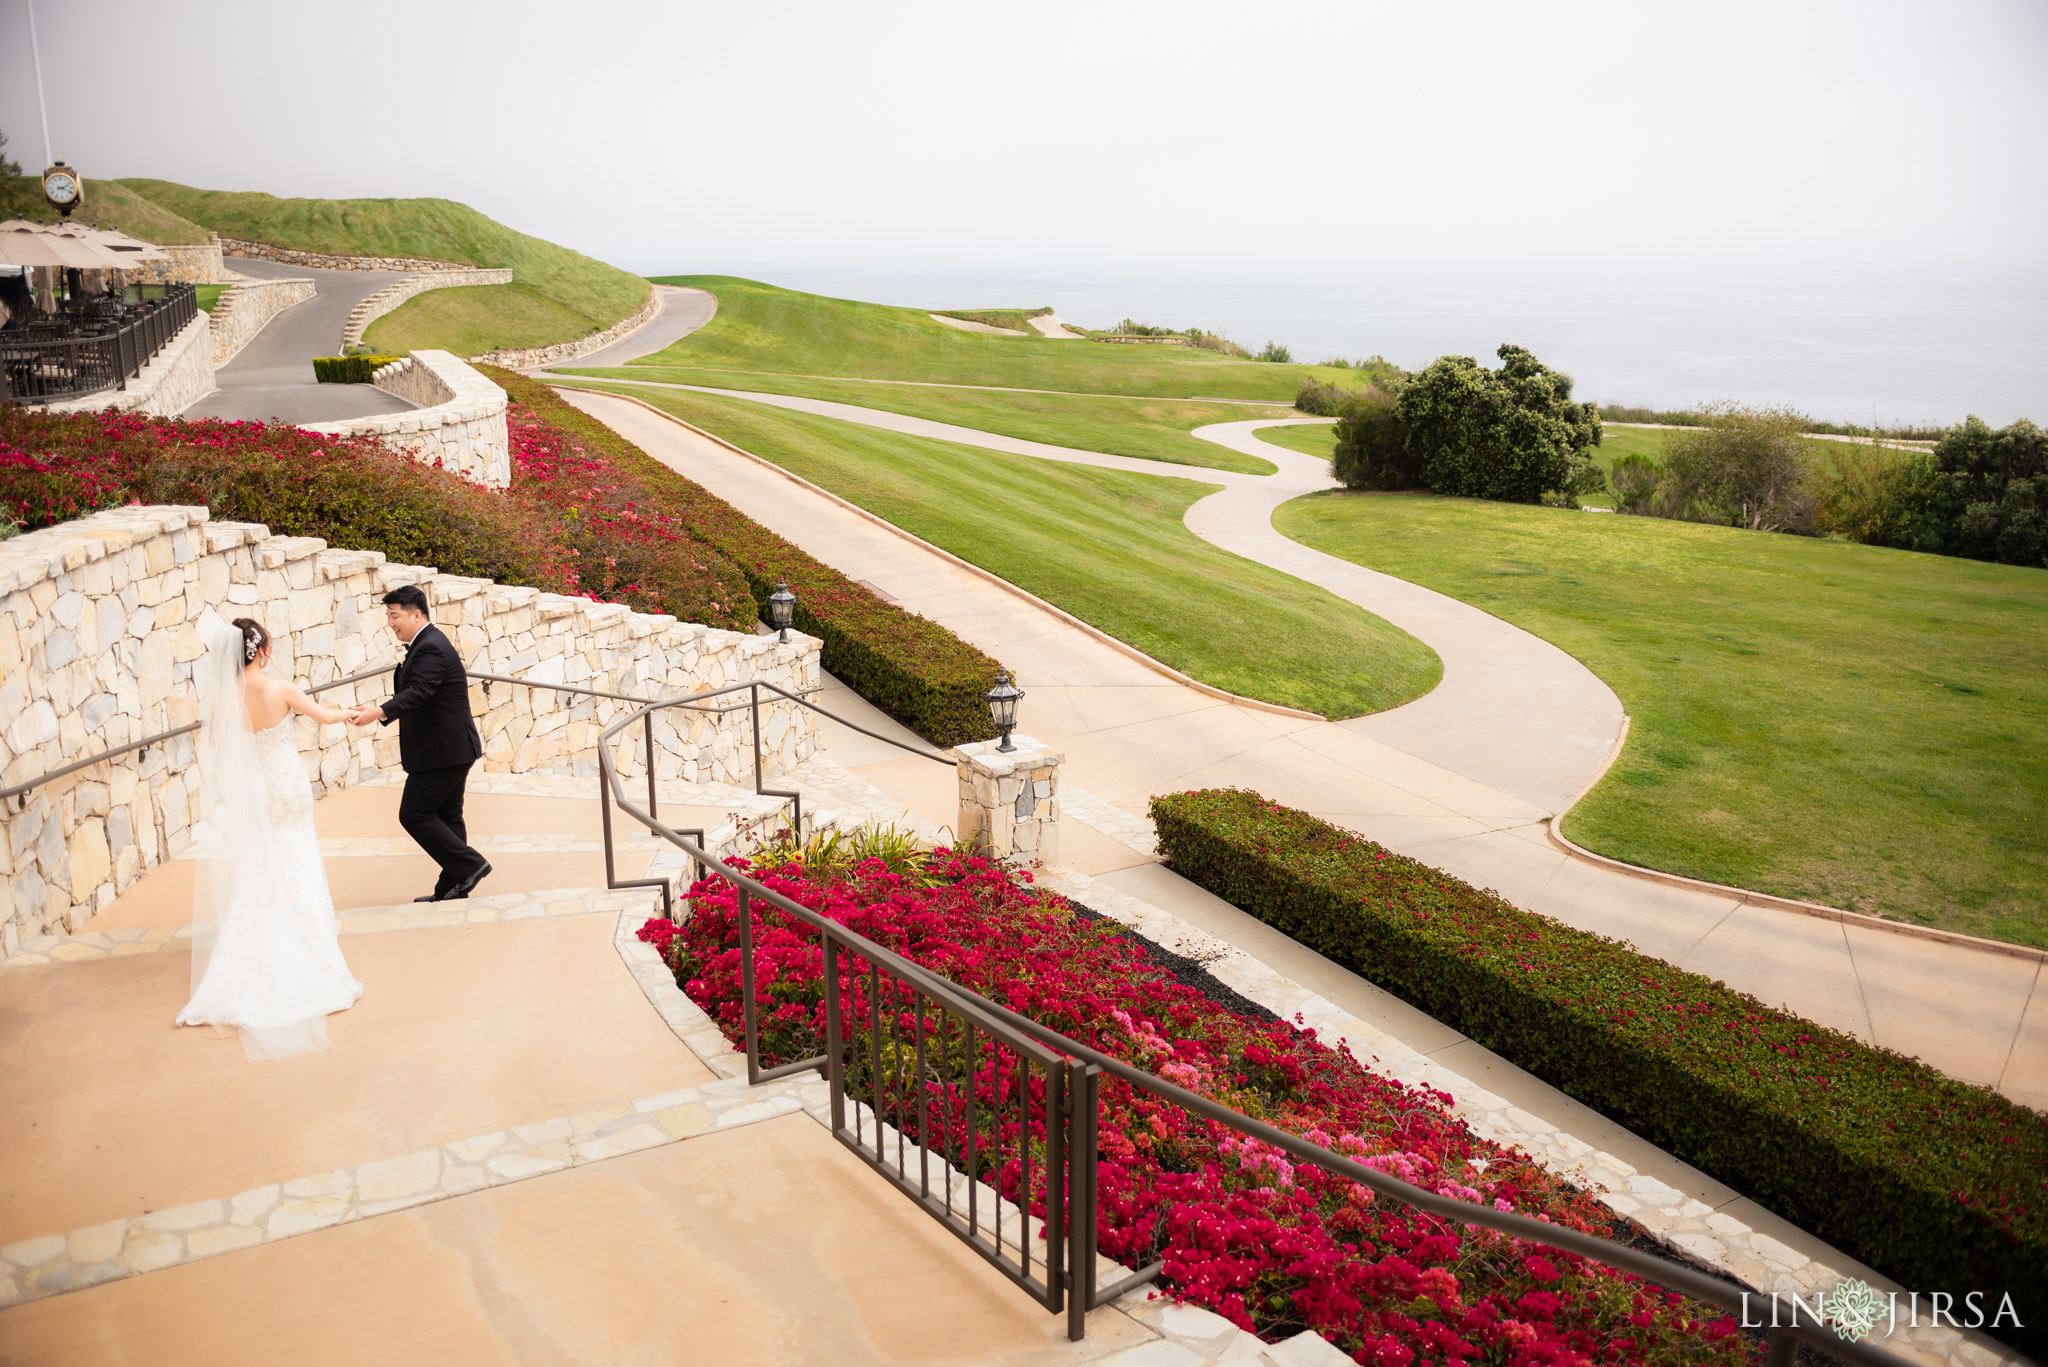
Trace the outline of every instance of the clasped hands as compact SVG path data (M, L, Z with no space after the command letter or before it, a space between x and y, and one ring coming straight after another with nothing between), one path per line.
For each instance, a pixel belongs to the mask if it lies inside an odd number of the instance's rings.
M345 720L352 725L365 726L380 722L384 719L381 707L373 705L344 709Z

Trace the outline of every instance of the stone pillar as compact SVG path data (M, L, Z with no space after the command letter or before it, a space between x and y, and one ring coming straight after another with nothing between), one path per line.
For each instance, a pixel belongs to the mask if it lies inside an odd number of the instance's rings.
M1042 743L1022 734L1012 736L1013 750L1003 753L995 740L958 746L959 812L956 833L961 847L977 847L993 860L1014 864L1058 862L1058 768L1064 756Z

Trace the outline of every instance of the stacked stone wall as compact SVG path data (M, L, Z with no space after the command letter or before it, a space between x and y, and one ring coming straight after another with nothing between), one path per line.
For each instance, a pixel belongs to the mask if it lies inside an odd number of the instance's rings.
M333 254L299 250L236 237L219 237L216 250L230 256L321 269L371 271L458 271L470 269L466 264L423 258Z
M410 412L304 425L305 430L338 435L370 436L421 461L450 469L486 487L505 489L510 483L509 436L506 421L507 395L502 388L448 352L422 350L378 369L372 381L379 387L420 406Z
M126 283L222 283L231 278L225 268L220 239L203 244L159 244L158 249L172 257L169 261L139 262L123 271Z
M103 390L84 397L43 406L44 411L59 413L117 411L173 417L216 389L210 318L202 310L121 388Z
M513 271L506 269L453 269L406 277L382 289L355 305L343 330L342 349L363 345L364 333L372 322L398 308L401 304L423 292L442 288L508 284L513 282Z
M315 282L308 278L265 280L239 284L221 294L211 312L212 363L217 369L231 359L280 311L313 297L316 291Z
M380 553L331 549L318 539L275 536L259 525L210 522L206 508L120 508L0 542L0 787L11 786L97 753L197 720L193 665L205 653L196 622L206 610L261 620L274 637L273 673L311 687L390 663L398 655L379 600L398 583L419 583L433 604L432 615L472 670L648 697L686 694L757 679L799 692L820 683L817 641L744 635L577 599L387 562ZM11 894L0 910L0 957L40 934L75 932L145 872L188 844L199 783L190 733L40 786L0 811L0 868ZM630 704L473 680L469 698L485 743L484 770L517 773L595 773L597 734ZM653 764L661 779L752 785L749 714L742 708L725 714L670 709L657 717ZM323 726L295 717L295 736L316 794L344 787L398 766L396 727ZM770 777L804 762L817 747L814 713L763 698L763 766ZM389 676L323 692L318 701L338 708L390 697ZM636 727L616 752L625 773L644 774Z
M647 326L661 311L660 292L650 289L648 301L632 315L607 329L573 341L536 348L500 350L469 358L474 363L487 363L518 371L560 364L594 354Z

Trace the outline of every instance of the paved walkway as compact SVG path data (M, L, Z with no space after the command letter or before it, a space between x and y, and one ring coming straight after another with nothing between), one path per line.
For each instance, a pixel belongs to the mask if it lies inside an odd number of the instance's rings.
M1337 724L1303 721L1221 702L1173 682L1002 587L823 495L625 399L572 393L571 401L819 558L963 635L1016 671L1027 690L1020 728L1063 748L1074 784L1135 815L1153 793L1202 786L1244 786L1325 817L1567 923L1632 941L1641 949L1807 1016L2048 1110L2048 998L2040 963L1746 903L1739 897L1646 882L1568 857L1548 840L1546 820L1599 773L1620 714L1610 691L1555 648L1449 599L1285 542L1256 513L1316 484L1301 455L1258 443L1237 423L1209 433L1252 446L1282 472L1269 480L1204 470L1197 477L1225 488L1190 511L1189 525L1230 549L1274 554L1278 567L1317 581L1414 632L1445 656L1445 693L1375 717ZM1015 454L1160 474L1160 464L1049 447L887 413L782 396L749 395L756 400Z
M171 1024L188 991L189 865L159 868L41 962L23 955L0 967L0 1170L0 1363L486 1363L1037 1364L1092 1360L1157 1336L1129 1313L1096 1311L1084 1345L877 1177L815 1122L825 1089L812 1077L747 1089L743 1065L630 934L655 906L650 893L606 893L592 780L498 778L470 796L468 818L497 869L479 897L455 904L415 905L433 870L397 831L395 787L358 787L315 805L349 965L368 990L356 1007L328 1019L333 1049L308 1058L251 1064L236 1041ZM672 786L663 812L713 825L752 794ZM624 878L670 860L644 837L622 847Z
M710 321L716 310L716 296L709 291L694 288L656 285L655 290L662 303L662 311L648 326L603 350L565 364L581 366L617 366L662 350Z
M316 295L274 316L217 374L218 391L194 404L183 416L302 424L411 410L411 404L372 385L319 384L313 377L311 358L338 354L349 313L359 302L404 276L395 272L324 270L251 259L229 258L230 269L258 279L309 278L316 282Z

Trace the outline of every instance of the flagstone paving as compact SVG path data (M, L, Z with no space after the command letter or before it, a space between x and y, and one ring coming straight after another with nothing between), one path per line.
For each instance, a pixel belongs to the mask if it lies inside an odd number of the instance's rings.
M1244 423L1201 431L1274 462L1283 474L1268 478L1199 471L1225 489L1189 509L1190 528L1226 547L1319 583L1414 632L1444 655L1446 685L1415 704L1344 723L1319 723L1219 701L1166 678L976 571L828 495L627 398L567 390L565 398L826 563L883 588L907 609L941 622L1002 661L1024 684L1019 728L1065 752L1064 779L1137 820L1155 792L1240 785L1323 817L1566 923L1615 937L1828 1026L1895 1048L1956 1076L2048 1111L2048 980L2042 960L1905 936L1748 901L1740 892L1660 884L1572 858L1549 839L1548 820L1604 767L1603 704L1584 682L1593 676L1549 645L1459 603L1431 618L1428 591L1304 549L1270 531L1271 507L1327 480L1319 461L1256 441ZM1030 443L883 412L784 396L749 394L758 401L1027 456L1161 473L1160 464ZM876 757L877 787L938 792L922 761ZM1542 708L1518 711L1495 696L1520 670L1541 686Z

